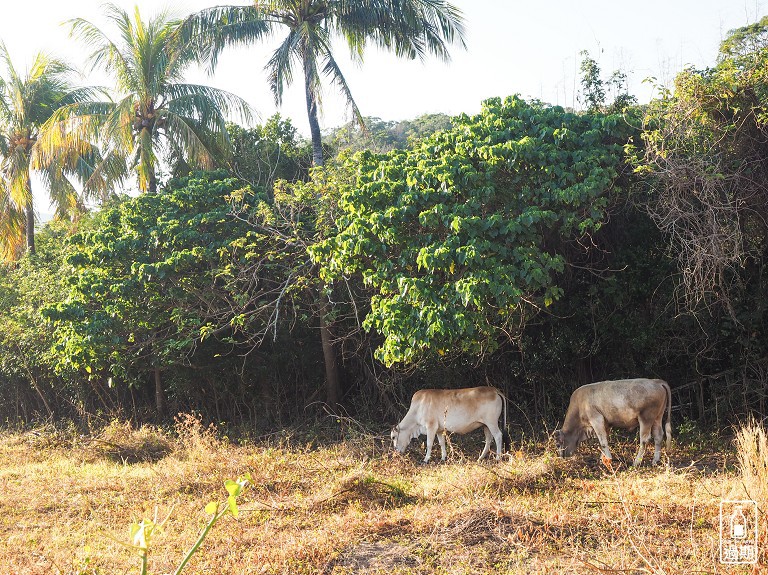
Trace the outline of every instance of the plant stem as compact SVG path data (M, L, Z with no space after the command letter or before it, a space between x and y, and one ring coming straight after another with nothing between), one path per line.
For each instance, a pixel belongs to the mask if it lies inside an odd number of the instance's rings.
M193 546L188 552L174 573L174 575L179 575L191 558L197 551L210 530L218 520L218 519L228 512L228 508L225 508L225 510L213 516L206 526Z

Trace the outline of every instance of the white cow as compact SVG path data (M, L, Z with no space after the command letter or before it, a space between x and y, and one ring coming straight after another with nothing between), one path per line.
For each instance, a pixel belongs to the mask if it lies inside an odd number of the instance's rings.
M572 393L562 428L554 432L559 456L571 456L579 443L592 434L596 435L605 458L610 461L612 457L607 440L611 428L616 427L630 430L639 426L640 446L633 465L637 467L641 463L646 447L646 442L653 436L655 444L653 465L660 461L663 416L666 410L666 447L669 452L671 445L671 391L669 386L664 380L639 378L635 379L596 382L579 387Z
M506 398L494 387L481 387L451 390L427 389L417 391L413 396L409 410L399 424L392 429L391 436L395 448L400 454L405 451L411 440L425 434L427 438L424 464L429 461L434 438L436 434L441 448L442 461L446 460L445 432L465 434L483 426L485 434L485 445L478 462L487 456L490 450L491 437L495 440L497 459L501 457L502 447L507 448L509 443L509 437L506 431ZM503 409L504 414L502 430L498 423Z

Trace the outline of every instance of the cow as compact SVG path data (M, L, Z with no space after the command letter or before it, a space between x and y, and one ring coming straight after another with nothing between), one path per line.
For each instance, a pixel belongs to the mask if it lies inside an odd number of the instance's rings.
M502 448L509 449L509 436L506 431L507 408L505 396L494 387L480 387L450 390L434 389L425 389L417 391L412 397L410 408L402 420L391 431L391 438L397 452L404 453L411 440L426 433L426 453L423 463L429 463L433 443L436 433L441 449L442 461L446 460L445 432L464 434L483 427L485 434L485 445L478 462L489 454L491 439L495 440L497 459L501 458ZM502 430L498 423L503 409L504 414Z
M671 449L671 389L664 380L639 378L622 380L596 382L579 387L572 393L562 428L555 431L558 454L563 457L572 455L579 443L594 432L598 439L605 460L610 463L612 457L607 440L611 428L633 429L639 426L640 447L632 465L637 466L641 463L646 447L646 442L653 436L655 444L653 464L657 464L660 459L662 437L662 421L666 408L666 451Z

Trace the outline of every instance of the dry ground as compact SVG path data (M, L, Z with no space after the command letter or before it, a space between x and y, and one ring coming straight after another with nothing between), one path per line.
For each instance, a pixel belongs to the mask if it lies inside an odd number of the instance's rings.
M553 456L552 445L531 444L507 456L503 462L479 465L472 460L477 444L455 441L449 463L420 466L416 441L407 456L392 456L382 439L359 437L325 445L290 435L245 445L233 445L186 417L173 432L114 423L93 438L57 431L0 433L0 572L10 574L138 574L137 553L120 543L129 541L129 525L147 516L164 522L150 548L149 573L172 573L206 521L205 504L226 497L222 481L250 472L254 485L241 496L239 518L225 517L215 526L184 574L421 574L426 575L534 573L763 573L763 568L726 567L718 563L718 514L720 498L742 498L746 494L729 448L704 451L706 442L679 444L666 464L656 468L607 470L598 463L594 444L583 445L575 457L564 461ZM636 446L629 443L616 445L619 457L629 461ZM765 565L766 532L763 520L761 564Z

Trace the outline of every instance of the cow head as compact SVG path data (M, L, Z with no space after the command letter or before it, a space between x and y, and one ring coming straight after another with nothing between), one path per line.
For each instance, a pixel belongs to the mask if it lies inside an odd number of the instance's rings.
M564 433L560 428L554 432L554 436L557 448L557 452L560 457L568 457L573 454L581 438L578 433Z
M392 428L390 436L393 442L393 446L396 451L400 453L404 453L409 444L411 439L411 435L401 430L399 425Z

